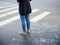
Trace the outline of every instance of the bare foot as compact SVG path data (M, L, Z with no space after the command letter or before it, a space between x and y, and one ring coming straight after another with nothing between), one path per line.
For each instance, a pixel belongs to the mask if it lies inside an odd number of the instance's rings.
M30 33L30 30L27 30L26 33Z
M19 32L21 35L27 35L27 33L23 31Z

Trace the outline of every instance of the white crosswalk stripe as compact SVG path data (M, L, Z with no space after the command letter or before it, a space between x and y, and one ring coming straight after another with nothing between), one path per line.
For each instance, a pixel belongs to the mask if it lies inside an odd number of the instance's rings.
M4 17L5 16L11 15L18 12L18 10L15 10L11 12L8 12L0 16L0 18Z
M2 0L0 0L0 3L4 3L4 4L2 4L2 5L5 5L6 6L6 5L12 5L13 3L9 3L10 2L2 1ZM1 4L0 5L1 5Z
M18 19L19 19L19 16L15 16L13 17L8 19L1 22L0 23L0 27L9 23Z
M5 7L0 7L1 8L6 8L14 6L16 6L16 4L12 4L14 5L3 6Z
M16 16L12 17L1 22L0 21L0 26L6 25L7 24L20 18L18 17L20 16ZM9 13L11 12L7 13L7 14L11 15L12 14L18 12L18 10L13 12ZM33 11L32 9L32 13L39 11L39 9L34 9ZM4 15L3 16L5 16L6 15L7 16L6 14Z
M32 22L36 22L43 18L49 14L51 13L47 11L46 11L41 14L35 17L30 20Z
M17 13L18 13L18 7L16 5L15 7L11 7L0 11L0 13L3 12L7 11L7 13L4 13L0 15L0 18L2 18L6 16L11 15ZM44 11L44 12L36 16L29 20L32 22L36 22L43 18L49 14L51 13L47 11ZM5 25L9 23L18 19L19 19L19 15L12 17L8 19L4 20L0 22L0 27ZM32 14L33 13L40 11L40 9L36 9L32 10ZM14 9L16 10L13 10ZM9 11L10 10L12 11Z
M9 8L2 10L0 10L0 13L7 11L14 9L15 9L19 8L15 6L16 7Z
M1 15L0 16L1 19L2 17L10 15L14 13L18 13L18 9L11 11ZM14 8L9 8L4 10L2 10L2 12L14 9L15 8L18 8L16 7L12 7ZM36 9L31 12L33 13L37 11L39 11L39 9Z

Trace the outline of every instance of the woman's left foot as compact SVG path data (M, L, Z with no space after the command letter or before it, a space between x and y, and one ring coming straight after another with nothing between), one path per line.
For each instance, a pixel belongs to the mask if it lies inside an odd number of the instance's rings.
M30 30L27 30L26 33L30 33Z

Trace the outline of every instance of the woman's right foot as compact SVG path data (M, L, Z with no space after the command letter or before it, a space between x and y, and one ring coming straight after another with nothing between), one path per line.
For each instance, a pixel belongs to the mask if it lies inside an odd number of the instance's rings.
M30 30L28 30L25 32L29 34L30 32Z
M21 35L27 35L27 33L23 31L19 32Z

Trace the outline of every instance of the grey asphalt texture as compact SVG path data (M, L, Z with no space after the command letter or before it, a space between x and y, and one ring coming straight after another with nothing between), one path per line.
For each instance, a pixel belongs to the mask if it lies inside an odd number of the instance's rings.
M60 45L60 0L32 0L31 3L32 9L40 9L40 11L38 11L34 13L33 12L30 16L30 19L44 12L44 11L48 11L52 13L50 14L37 22L36 23L32 22L31 23L30 31L31 31L29 35L25 36L20 35L19 32L20 31L22 31L21 23L20 19L14 21L10 23L0 27L0 45ZM18 6L18 2L17 4L16 0L0 0L0 10L3 10L8 8L12 8L14 6L3 8L1 7L3 7L11 5L16 4L16 6ZM14 14L7 16L3 17L5 18L0 18L0 22L10 18L18 15L18 13L14 13ZM10 11L13 11L11 10L9 10L9 11L1 13L0 14L1 15L6 13ZM16 9L12 9L14 10Z

